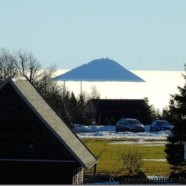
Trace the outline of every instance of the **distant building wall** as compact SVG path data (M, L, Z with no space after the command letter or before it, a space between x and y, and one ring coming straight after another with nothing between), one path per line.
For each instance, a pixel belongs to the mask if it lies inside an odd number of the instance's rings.
M102 124L114 124L120 119L123 117L125 117L138 118L140 110L144 101L143 99L93 99L87 104L87 108L86 106L89 115L94 122L99 125Z

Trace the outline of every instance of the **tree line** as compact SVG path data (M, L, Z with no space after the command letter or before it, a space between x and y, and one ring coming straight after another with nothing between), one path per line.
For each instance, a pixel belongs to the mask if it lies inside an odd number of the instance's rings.
M52 78L56 70L54 65L51 66L45 69L42 68L40 63L36 57L32 53L25 50L10 51L4 48L0 48L0 83L9 77L14 78L18 77L23 76L33 85L51 107L59 116L65 123L71 127L73 127L73 124L78 123L91 124L90 118L88 118L86 113L85 106L88 101L94 98L99 98L99 94L94 87L90 94L83 94L76 98L73 92L69 92L66 88L62 86L58 86L56 82Z
M55 66L53 65L45 69L42 69L41 65L37 58L32 53L25 50L19 50L12 52L5 48L0 48L0 82L4 81L8 77L14 78L16 77L23 76L27 78L40 93L43 97L57 114L62 118L64 122L73 127L73 124L91 124L91 119L88 115L85 106L91 99L99 99L100 97L99 93L94 86L90 94L85 93L75 97L74 93L69 91L63 86L57 86L56 82L52 80L55 70ZM152 105L149 104L148 98L145 98L140 112L139 113L139 119L144 123L150 123L153 119L157 117L155 110ZM118 121L112 121L113 124Z

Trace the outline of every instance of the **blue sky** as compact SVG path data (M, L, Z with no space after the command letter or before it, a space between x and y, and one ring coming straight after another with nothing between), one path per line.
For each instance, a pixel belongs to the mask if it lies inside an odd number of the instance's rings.
M99 58L106 57L113 59L129 70L183 70L183 65L186 61L186 0L0 0L0 48L3 47L13 50L24 49L33 53L38 59L44 68L56 63L57 68L70 69Z

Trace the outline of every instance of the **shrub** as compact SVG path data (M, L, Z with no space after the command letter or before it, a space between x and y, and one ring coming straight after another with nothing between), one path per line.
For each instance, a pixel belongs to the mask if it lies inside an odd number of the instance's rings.
M136 176L138 175L143 164L143 155L136 150L134 151L130 151L126 153L123 152L121 157L122 159L123 165L123 169L127 171L130 176Z

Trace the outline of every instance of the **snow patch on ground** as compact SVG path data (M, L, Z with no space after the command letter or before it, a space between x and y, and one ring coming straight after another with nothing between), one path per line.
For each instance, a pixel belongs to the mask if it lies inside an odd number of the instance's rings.
M164 159L142 159L145 161L153 161L162 162L166 162L168 160Z
M109 143L114 145L117 144L121 144L119 145L124 144L137 145L141 144L139 145L148 146L153 146L151 145L156 146L163 146L168 142L164 141L145 141L141 139L140 140L132 141L114 141Z
M115 130L115 126L111 125L105 125L107 126L101 125L100 126L94 125L85 126L83 125L76 125L74 128L74 132L81 138L94 138L113 139L133 139L138 140L138 143L144 143L144 140L166 140L168 136L172 134L170 130L165 131L153 132L149 132L150 125L145 126L145 132L116 132ZM146 145L148 145L147 143Z

